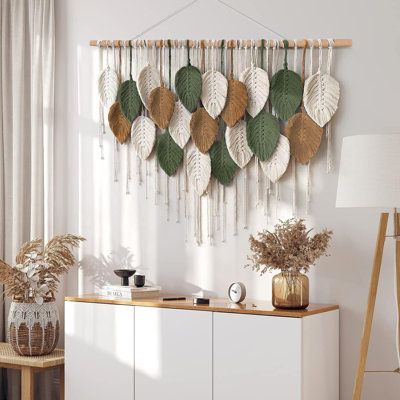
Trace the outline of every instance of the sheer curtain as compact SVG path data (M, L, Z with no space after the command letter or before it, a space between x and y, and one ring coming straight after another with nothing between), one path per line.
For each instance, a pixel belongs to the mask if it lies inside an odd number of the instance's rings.
M54 99L54 61L55 57L54 0L0 0L0 35L1 39L0 60L0 257L10 263L14 260L16 251L24 241L35 238L47 239L52 235L53 221L53 151ZM0 384L0 399L19 400L19 377L15 374L2 372ZM56 392L53 388L55 379L50 373L45 380L36 385L37 390L36 397L44 400L57 399ZM5 340L7 309L3 300L0 309L0 340Z

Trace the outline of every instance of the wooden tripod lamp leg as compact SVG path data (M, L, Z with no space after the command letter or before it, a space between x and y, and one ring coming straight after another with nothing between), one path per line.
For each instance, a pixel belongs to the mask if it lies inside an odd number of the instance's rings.
M380 272L387 228L389 213L382 213L380 219L379 229L377 238L372 272L369 291L367 308L364 323L363 333L361 342L358 366L356 374L355 384L353 394L353 400L360 400L361 398L362 388L367 357L371 331L371 330L378 286Z

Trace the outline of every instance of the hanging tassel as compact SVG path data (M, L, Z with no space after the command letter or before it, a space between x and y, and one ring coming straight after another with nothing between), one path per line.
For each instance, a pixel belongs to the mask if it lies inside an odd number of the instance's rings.
M114 182L118 182L119 174L119 144L115 137L114 140L114 155L113 159L114 171Z
M243 228L246 229L248 228L248 223L247 219L248 209L247 211L248 205L248 192L247 173L247 168L244 168L243 171Z
M130 139L126 144L126 194L129 195L130 193L130 185L131 175L130 156L130 150L131 152L130 145Z
M297 215L296 202L296 162L294 158L292 156L292 215L295 219Z
M259 161L257 156L255 156L254 160L255 166L256 184L256 208L258 208L260 203L260 174Z
M226 205L225 190L225 186L222 186L222 242L225 243L226 241Z
M176 196L176 223L179 223L180 221L180 202L181 198L180 187L180 178L181 170L179 170L176 176L175 182Z
M237 176L235 176L234 181L234 201L233 205L234 217L234 224L233 235L236 236L237 236L238 232L238 219L237 200Z
M164 199L164 203L166 207L166 219L168 222L170 218L169 217L169 176L167 175L165 175L165 188Z
M308 216L309 211L309 207L311 199L311 160L307 165L307 175L306 194L306 216Z
M212 187L210 184L210 189L207 195L207 236L209 241L209 245L212 246L213 244L212 224Z

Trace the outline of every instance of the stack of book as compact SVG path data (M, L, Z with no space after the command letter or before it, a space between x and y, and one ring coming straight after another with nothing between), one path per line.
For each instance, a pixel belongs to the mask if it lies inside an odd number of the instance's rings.
M126 299L130 300L139 299L156 298L160 295L161 287L157 286L146 286L142 287L130 286L110 285L106 285L102 287L99 293L102 296L114 299Z

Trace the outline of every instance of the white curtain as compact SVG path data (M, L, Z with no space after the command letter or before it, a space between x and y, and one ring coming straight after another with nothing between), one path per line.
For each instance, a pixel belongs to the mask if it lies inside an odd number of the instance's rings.
M1 23L0 78L0 257L10 263L14 261L16 251L23 242L35 238L42 238L46 240L52 235L53 223L53 164L54 88L55 33L54 24L54 0L0 0ZM8 385L8 399L17 400L19 396L18 376L9 373L7 380L3 372L1 382L0 398ZM58 398L52 384L56 379L49 375L44 383L37 385L37 398L45 400ZM4 305L0 308L0 340L4 340L7 314Z

